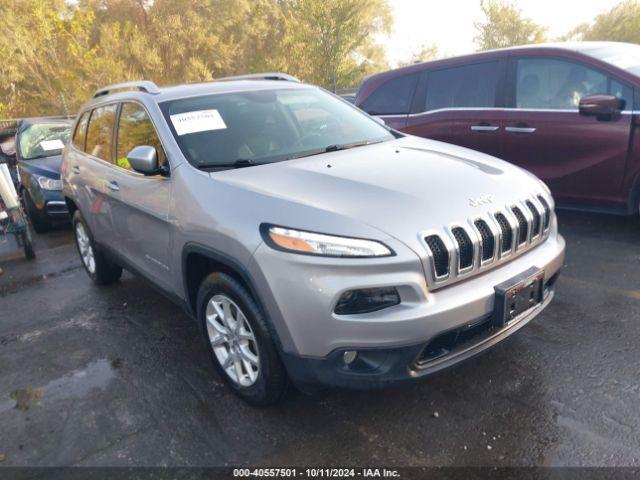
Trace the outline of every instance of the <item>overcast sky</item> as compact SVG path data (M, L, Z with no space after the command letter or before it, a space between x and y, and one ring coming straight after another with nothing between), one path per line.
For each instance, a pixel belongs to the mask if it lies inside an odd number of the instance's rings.
M429 43L436 43L442 53L448 56L471 52L476 49L473 40L476 33L473 24L483 18L479 5L481 0L389 0L392 7L395 21L390 39L386 40L388 57L392 64L409 59L414 51L419 51L422 44ZM579 24L591 21L597 14L608 11L621 0L519 0L518 4L525 15L530 17L535 21L548 27L551 38L565 34Z

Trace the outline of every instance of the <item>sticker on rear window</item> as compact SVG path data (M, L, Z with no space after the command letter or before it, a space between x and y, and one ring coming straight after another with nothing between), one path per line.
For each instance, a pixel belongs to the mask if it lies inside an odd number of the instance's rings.
M44 151L48 151L57 150L64 148L64 144L61 139L56 139L54 140L48 140L42 141L40 142L40 146Z
M215 130L226 129L227 127L217 109L194 111L171 115L170 117L177 134L180 136L188 134Z

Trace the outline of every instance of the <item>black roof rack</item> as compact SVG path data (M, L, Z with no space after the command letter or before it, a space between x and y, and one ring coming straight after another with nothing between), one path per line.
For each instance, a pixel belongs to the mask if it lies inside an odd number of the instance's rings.
M107 95L116 91L123 90L127 90L136 89L143 92L151 94L159 94L160 90L154 82L150 81L143 80L141 81L135 81L116 84L108 86L102 88L97 90L94 95L94 98Z

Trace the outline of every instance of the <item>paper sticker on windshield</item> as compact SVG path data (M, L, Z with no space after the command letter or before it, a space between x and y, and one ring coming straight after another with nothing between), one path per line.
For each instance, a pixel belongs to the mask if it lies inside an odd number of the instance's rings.
M180 136L187 134L224 129L228 128L217 110L212 109L208 110L195 111L171 115L170 117L177 133Z
M46 151L58 150L64 148L64 144L61 139L57 139L53 140L48 140L40 142L40 145L43 150Z

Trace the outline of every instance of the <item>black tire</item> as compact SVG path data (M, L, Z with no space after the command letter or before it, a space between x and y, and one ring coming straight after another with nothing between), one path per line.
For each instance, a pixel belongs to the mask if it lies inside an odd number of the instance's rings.
M50 230L51 226L49 222L45 219L42 212L38 211L28 191L24 190L23 193L25 208L26 213L36 233L41 234L45 233Z
M99 285L107 285L118 281L122 274L122 267L110 260L100 248L96 244L89 228L82 216L79 210L76 210L73 216L73 225L74 237L76 242L76 246L85 270L93 282ZM90 246L93 253L94 267L92 272L83 259L80 244L78 237L78 224L81 224L88 237Z
M283 398L287 390L288 380L285 368L281 360L263 312L254 299L239 282L229 275L222 273L212 273L203 280L199 289L197 299L197 317L200 323L210 356L217 371L234 393L243 400L250 404L258 406L266 406L276 403ZM205 317L207 305L214 295L224 295L232 300L241 309L251 328L258 347L260 365L257 378L251 386L242 386L231 379L220 363L213 350L207 331L207 321Z
M25 255L26 259L30 261L35 259L36 255L33 247L32 240L30 232L27 229L23 234L22 242Z

